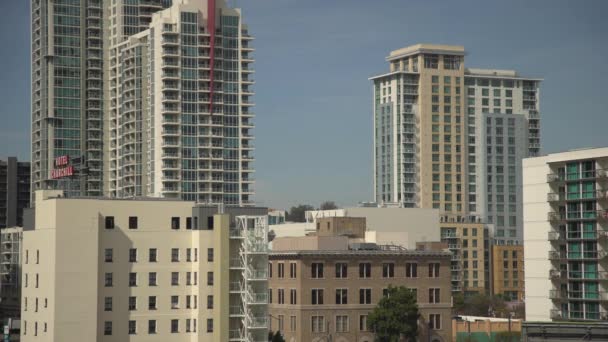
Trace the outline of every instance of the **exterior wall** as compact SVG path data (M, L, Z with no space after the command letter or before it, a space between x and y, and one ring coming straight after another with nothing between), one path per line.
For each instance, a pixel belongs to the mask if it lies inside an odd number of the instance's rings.
M326 218L319 218L316 222L316 230L317 236L337 236L342 235L354 238L362 238L365 236L366 226L366 222L365 218L351 217L330 217Z
M421 314L421 340L427 340L428 329L426 323L431 313L441 315L441 329L433 331L431 341L449 341L451 337L451 298L449 272L450 262L447 254L440 252L403 252L391 255L374 254L358 255L356 253L327 255L323 254L300 255L296 253L283 255L279 252L274 252L269 256L273 274L269 279L269 288L272 293L272 300L269 311L272 318L271 331L281 330L286 341L324 341L330 335L333 341L373 341L373 334L365 329L360 329L359 323L360 317L368 314L382 297L382 290L391 285L417 289L419 307ZM326 324L325 333L312 333L311 316L323 316ZM311 278L311 266L313 262L324 262L324 279ZM368 262L372 263L371 278L361 279L358 273L359 262ZM395 262L395 278L382 278L382 262ZM336 315L348 315L348 332L336 332ZM311 297L312 289L324 289L324 305L313 305ZM406 278L405 262L418 263L418 278ZM335 262L347 262L347 278L335 278ZM362 287L371 289L371 304L359 304L359 291ZM347 304L336 304L335 291L338 287L347 289ZM439 278L428 278L428 262L440 263ZM440 302L435 304L429 303L429 288L440 288ZM285 289L285 304L278 304L278 289ZM278 263L284 263L285 275L282 279L278 275ZM296 304L291 304L290 289L296 290ZM290 272L292 262L296 265L296 275L292 279ZM296 327L292 329L291 316L295 317ZM282 329L278 326L281 315L284 323Z
M223 1L194 2L175 0L172 7L151 15L149 29L131 37L116 47L120 71L127 74L117 76L121 111L117 113L117 133L111 141L120 148L110 156L110 195L118 197L149 196L181 199L206 203L224 203L230 205L252 205L253 186L252 169L253 159L251 97L252 72L249 42L252 38L241 21L240 11L228 7ZM221 65L223 72L214 71L214 65ZM142 137L139 141L134 134Z
M494 245L492 248L492 295L503 295L505 298L516 301L524 301L524 265L523 246L514 246Z
M489 289L489 277L490 267L486 248L487 231L483 223L462 222L445 220L441 224L441 241L447 243L449 249L452 253L451 274L452 287L453 291L464 291L465 294L484 293Z
M604 280L607 267L605 263L606 197L606 169L608 165L608 147L551 154L543 157L524 159L524 202L525 242L524 246L526 287L526 320L543 321L566 319L571 320L602 320L607 316L606 287ZM548 275L542 274L548 270Z
M153 339L169 339L173 341L227 341L230 329L239 330L241 318L232 323L228 307L244 305L230 297L227 290L235 275L229 272L229 261L247 239L232 240L228 233L232 232L231 219L228 215L215 215L211 221L213 225L206 229L196 229L192 219L198 212L193 202L158 200L124 200L49 198L44 200L44 193L37 198L35 228L24 231L21 337L23 341L140 341ZM114 229L105 229L107 217L113 217ZM129 229L130 217L137 217L137 229ZM149 333L148 329L151 319L156 321L156 333ZM149 296L156 296L156 308L149 308ZM156 248L157 260L150 260L150 248ZM129 321L135 321L135 332L129 334ZM135 309L129 310L130 296L135 298ZM177 331L171 332L172 320L177 320ZM105 286L108 273L112 278L112 286ZM150 279L150 272L156 273L156 285ZM178 273L177 284L173 284L173 271ZM179 226L173 226L173 218L179 218ZM172 304L172 296L178 296L178 303ZM111 324L111 330L106 333L107 324ZM107 253L111 253L111 259L106 259ZM209 306L208 295L213 297Z
M416 242L433 241L439 241L440 237L439 230L439 211L435 209L425 208L399 208L365 207L352 207L339 210L315 211L307 212L307 220L310 222L316 222L317 218L338 216L361 217L365 218L368 232L375 231L375 242L382 244L393 244L400 245L409 249L415 249Z
M85 195L96 196L101 195L102 161L102 69L103 65L102 40L102 0L83 1L74 6L70 3L56 3L45 1L31 0L32 38L31 44L32 82L31 93L32 151L32 171L31 175L32 191L41 189L67 187L73 195ZM66 179L59 181L51 179L54 158L63 155L74 157L85 157L89 173L78 179ZM57 16L62 20L54 20Z
M452 341L466 341L469 336L480 339L480 334L481 332L488 341L501 341L496 338L496 334L503 332L509 332L520 333L522 329L522 320L511 320L511 323L507 320L495 321L486 320L466 321L461 321L453 319L452 322Z
M342 236L326 236L322 237L314 236L302 236L300 237L279 237L274 239L273 242L272 249L276 251L283 250L348 250L349 238Z
M0 160L0 229L8 227L23 226L23 212L25 208L29 207L30 199L30 162L20 162L14 157L10 157L5 160Z
M21 288L21 264L22 228L16 227L11 228L4 228L0 230L0 322L5 322L5 319L10 318L15 319L20 317L21 297L20 298Z

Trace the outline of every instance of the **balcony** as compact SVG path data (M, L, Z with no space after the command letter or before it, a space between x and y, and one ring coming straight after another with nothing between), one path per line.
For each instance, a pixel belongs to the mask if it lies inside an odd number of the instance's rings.
M565 316L564 313L563 314L561 310L556 309L552 309L550 312L550 318L553 320L563 320L567 318L567 313Z
M605 190L595 190L591 191L576 192L568 193L564 192L554 193L548 193L547 199L550 202L579 201L582 200L604 200L608 199L608 192Z
M553 280L566 280L567 272L563 270L557 270L553 269L549 271L549 278Z
M549 260L553 261L557 261L561 260L566 259L566 253L552 250L553 251L549 251L548 256Z
M578 212L580 211L572 212L548 212L548 220L554 223L566 221L579 221L592 220L605 221L608 217L608 210L599 210L595 211L586 211Z
M268 319L267 317L259 316L255 316L248 319L247 320L247 327L250 329L266 329L268 324Z
M252 293L247 296L249 301L249 304L267 304L268 302L268 293L264 292L259 292L261 293Z
M593 180L591 179L603 180L608 179L608 170L599 169L597 170L589 170L580 172L566 173L551 173L547 175L547 182L562 182L584 180Z
M553 231L548 233L548 240L551 241L564 241L564 236L558 232Z

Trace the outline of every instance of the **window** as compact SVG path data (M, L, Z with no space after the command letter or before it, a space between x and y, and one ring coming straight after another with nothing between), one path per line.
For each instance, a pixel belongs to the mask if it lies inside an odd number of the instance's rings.
M137 273L133 272L130 272L129 275L129 285L130 287L134 287L137 286Z
M207 272L207 285L211 285L210 286L214 285L214 276L213 272Z
M348 332L349 330L349 317L345 315L340 315L336 316L336 322L335 324L336 328L336 332Z
M347 278L347 263L336 263L335 266L335 274L336 278Z
M207 261L209 262L213 262L214 260L214 249L212 248L208 248L207 251L208 252L207 255Z
M149 296L148 299L148 310L155 310L157 309L156 302L156 296Z
M323 305L323 289L312 289L311 292L311 304L316 305Z
M290 289L290 304L292 305L296 305L297 303L297 294L296 289Z
M172 272L171 275L171 284L172 286L176 286L179 285L179 273L177 272Z
M133 248L130 248L129 251L129 262L137 262L137 249Z
M437 55L431 54L433 55L424 55L424 67L430 69L438 69L438 64L439 56Z
M359 318L359 330L362 331L368 331L367 318L369 316L365 315L360 315Z
M171 261L174 262L179 262L179 249L177 248L172 248L171 251Z
M171 309L179 309L179 296L175 295L172 295L171 298Z
M297 264L295 263L290 263L290 278L294 279L295 277L296 279Z
M440 289L438 288L430 288L429 291L429 303L439 303L440 301Z
M137 309L137 304L136 297L134 296L130 296L128 300L128 309L131 311L133 311Z
M297 323L296 316L290 316L290 331L295 332L297 327Z
M429 328L433 330L440 330L441 328L441 315L439 314L430 314L429 317Z
M105 262L111 263L112 261L113 263L113 250L112 248L109 248L105 249Z
M114 229L115 227L114 221L114 217L112 216L108 216L106 217L105 218L105 228L108 229Z
M417 276L417 263L406 263L406 277L411 278L416 278Z
M130 217L129 218L129 229L137 229L138 227L138 218L133 216L132 216Z
M192 219L191 217L187 217L186 220L186 229L191 230L192 228Z
M314 333L321 333L325 332L325 325L324 316L311 316L311 331Z
M178 217L172 217L171 220L171 228L175 230L181 229L180 228L180 218Z
M157 262L157 249L155 248L150 248L149 251L149 262Z
M394 276L394 263L383 263L383 278L393 278Z
M429 278L438 278L439 276L440 263L429 263L428 266L428 274Z
M157 273L155 272L149 272L149 286L157 286Z
M268 265L268 278L272 278L273 269L272 265L273 266L271 262L269 262Z
M278 315L278 330L280 331L284 331L284 315Z
M371 304L371 289L367 288L369 289L360 289L359 292L360 300L360 304Z
M284 263L278 263L278 278L284 278Z
M272 298L273 298L272 294L272 290L270 287L268 290L268 303L271 304L272 304Z
M104 300L104 311L112 311L112 297L105 297Z
M192 252L191 248L187 248L186 251L186 260L187 262L191 262L192 260Z
M213 309L214 307L214 299L213 295L208 295L207 298L207 309Z
M336 304L348 304L348 298L347 289L336 289Z
M371 276L371 263L360 263L359 266L359 277L362 278L370 278Z
M110 321L105 321L104 324L104 335L112 335L112 322Z
M113 285L113 274L111 273L105 273L105 283L104 281L105 287L112 287ZM27 285L26 286L27 288Z
M312 263L311 266L311 277L314 278L323 278L323 268L324 264L322 263Z
M213 319L207 319L206 323L207 321L206 331L209 333L213 332Z
M129 335L133 335L136 334L136 321L132 320L130 320L128 324L128 333Z
M284 289L279 289L277 290L278 304L285 304L285 300Z
M156 320L149 320L148 323L148 333L151 334L156 334Z

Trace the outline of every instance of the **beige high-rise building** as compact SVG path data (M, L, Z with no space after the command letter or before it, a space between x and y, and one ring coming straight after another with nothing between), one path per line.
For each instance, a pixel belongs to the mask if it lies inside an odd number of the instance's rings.
M226 208L226 214L216 214L219 208L196 205L192 202L147 199L129 200L66 198L58 191L38 191L33 226L25 227L23 235L21 341L150 341L154 340L189 341L260 341L267 337L267 239L266 208Z
M490 291L490 248L491 244L506 245L521 244L523 232L521 160L526 157L538 155L540 151L540 83L543 79L524 77L511 70L465 68L465 49L461 46L426 44L417 44L390 52L386 59L389 65L389 72L369 78L373 82L374 150L374 190L376 203L413 207L439 209L452 230L465 230L468 223L487 224L487 232L484 236L482 257L467 260L466 253L461 253L462 265L454 264L454 269L463 268L468 263L477 263L482 269L471 271L481 276L471 282L486 290ZM463 241L449 244L454 246L463 245ZM455 255L459 253L459 248L453 248Z
M418 305L421 316L419 322L419 339L426 341L449 341L451 334L451 315L450 252L434 250L409 250L396 246L385 246L372 243L362 243L365 232L365 219L350 217L328 217L316 219L316 234L302 237L284 237L273 240L273 249L269 256L269 295L270 331L281 331L286 341L302 342L341 341L371 342L375 339L367 322L368 315L376 306L389 286L405 286L416 291Z

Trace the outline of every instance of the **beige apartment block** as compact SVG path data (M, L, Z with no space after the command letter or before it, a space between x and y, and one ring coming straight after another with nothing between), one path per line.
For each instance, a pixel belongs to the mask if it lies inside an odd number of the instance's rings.
M194 202L151 199L126 200L82 198L65 198L60 191L38 191L33 226L24 228L23 239L21 341L222 341L259 341L267 336L267 228L265 216L234 216L230 214L212 214L217 208L195 206ZM247 211L243 208L226 208L226 212Z
M488 264L489 258L486 258L486 253L484 241L487 237L487 231L484 224L465 219L457 220L451 220L451 216L446 219L442 218L440 225L441 229L441 241L448 244L448 248L452 254L451 274L452 288L455 292L462 292L466 295L478 293L482 294L489 290L489 280L490 268Z
M492 278L492 295L502 295L506 300L520 301L524 301L524 254L523 245L494 245L492 248L492 267L493 271Z
M300 342L345 341L370 342L375 339L367 324L367 317L382 297L389 286L404 286L416 290L420 314L420 339L426 341L449 341L451 334L451 285L450 281L451 253L444 251L430 250L424 251L408 250L401 247L358 242L361 234L340 234L350 227L357 227L358 219L353 217L344 227L332 226L336 221L348 218L322 218L317 221L319 230L324 236L313 235L304 237L280 237L273 242L273 250L269 256L269 297L270 331L280 330L286 341ZM335 235L331 236L326 231L333 231ZM309 241L317 241L315 246Z

